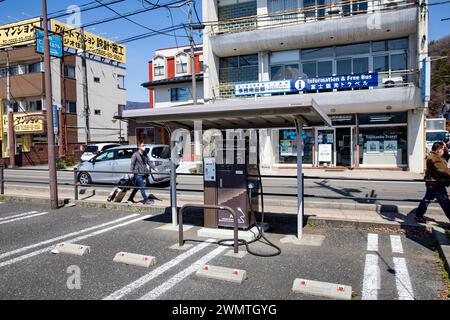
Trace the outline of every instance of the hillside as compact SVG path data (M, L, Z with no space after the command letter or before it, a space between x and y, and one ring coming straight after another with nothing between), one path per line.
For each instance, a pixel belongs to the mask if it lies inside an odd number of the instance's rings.
M431 99L429 103L429 115L438 116L447 97L448 102L450 99L450 35L438 40L430 42L429 47L429 55L431 58ZM437 59L440 57L444 57L448 57L443 59Z

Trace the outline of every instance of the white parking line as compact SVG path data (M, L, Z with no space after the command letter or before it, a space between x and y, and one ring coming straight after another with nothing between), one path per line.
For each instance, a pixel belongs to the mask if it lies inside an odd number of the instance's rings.
M173 259L154 270L133 282L126 286L116 291L103 299L104 300L118 300L152 280L168 270L174 267L183 261L201 250L205 248L215 241L214 239L207 239L206 241L196 246Z
M159 286L149 292L140 298L139 300L154 300L183 280L190 275L198 270L201 266L205 264L217 256L229 247L224 246L220 246L215 249L195 262L195 263L190 266L177 274Z
M401 239L402 238L398 235L391 235L390 237L392 252L395 253L403 254L404 253L402 244Z
M367 251L378 251L378 234L370 233L368 234Z
M380 274L380 270L378 264L378 256L373 254L367 254L366 257L365 264L363 285L362 296L362 300L378 300L378 290L380 289L381 283Z
M29 211L31 212L27 212L11 216L5 217L0 218L0 222L1 221L12 219L18 217L30 215L36 213L38 213L38 211Z
M399 300L414 300L414 295L411 282L407 268L406 263L406 259L398 257L394 257L393 259L395 271L396 284Z
M38 247L70 237L74 236L97 229L125 220L129 219L133 217L138 216L137 212L136 214L132 214L128 216L124 217L111 221L98 225L83 229L78 231L63 235L47 240L34 244L24 247L11 251L1 254L0 255L0 259L32 249Z
M33 214L16 218L0 222L0 225L9 223L14 222L31 218L48 214L50 212L40 212L42 213Z

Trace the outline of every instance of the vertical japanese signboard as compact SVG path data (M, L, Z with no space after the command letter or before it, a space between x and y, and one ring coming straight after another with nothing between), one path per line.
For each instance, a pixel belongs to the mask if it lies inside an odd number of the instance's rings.
M40 26L40 18L35 18L10 24L0 26L0 49L5 47L9 47L17 45L23 45L35 42L35 28Z
M85 48L87 53L122 63L126 63L126 46L95 35L88 32L84 32L85 42ZM81 29L72 27L72 26L62 23L52 19L51 22L51 31L63 35L64 42L64 46L77 50L82 49L82 38Z

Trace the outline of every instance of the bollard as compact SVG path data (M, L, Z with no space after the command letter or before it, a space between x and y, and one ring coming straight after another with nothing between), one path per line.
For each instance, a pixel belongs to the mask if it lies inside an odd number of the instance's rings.
M77 168L74 168L74 199L77 200L78 200L78 179Z

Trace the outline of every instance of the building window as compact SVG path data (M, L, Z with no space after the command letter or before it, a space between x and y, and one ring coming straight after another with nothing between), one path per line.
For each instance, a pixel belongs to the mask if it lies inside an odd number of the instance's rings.
M38 111L42 110L42 101L40 100L36 100L34 101L30 101L29 104L28 111Z
M171 102L179 102L188 101L191 99L191 95L189 89L187 88L172 88L170 89L171 97Z
M77 111L76 102L71 101L67 101L66 103L67 107L67 112L72 113L77 113Z
M299 66L298 62L294 64L290 64L282 65L271 66L271 80L281 80L298 79L300 75Z
M298 16L297 15L296 11L300 8L301 8L301 1L297 0L268 0L267 5L267 7L269 15L272 14L277 14L274 16L272 16L272 20L274 17L275 19L279 18L284 19L294 18ZM281 14L278 14L283 12L288 12L291 14L279 15Z
M40 62L36 62L38 63L35 63L28 65L28 73L33 73L42 72L43 70L42 63Z
M297 161L297 150L296 129L287 129L285 130L279 130L279 162L285 164L290 163L295 164ZM305 129L302 131L303 145L303 156L302 160L304 164L312 164L313 156L313 147L314 143L313 130L311 129Z
M101 115L101 110L99 109L95 109L94 112L95 115Z
M177 63L176 69L176 73L180 74L183 73L187 73L187 62L179 62L181 63Z
M224 6L219 6L218 11L218 21L222 21L239 18L253 16L257 16L257 1L248 1L238 3L230 5Z
M256 54L254 55L250 55L230 57L220 59L220 83L232 83L241 82L258 81L258 55Z
M121 75L118 75L118 88L121 89L125 89L125 76Z
M75 79L75 67L67 65L65 65L64 68L64 73L65 77L71 78Z
M154 66L154 75L157 76L164 76L164 66L160 65L162 66Z
M392 125L388 127L374 128L359 128L359 135L360 165L367 166L407 166L407 127Z
M94 79L93 79L95 83L100 83L100 78L98 77L94 77Z

